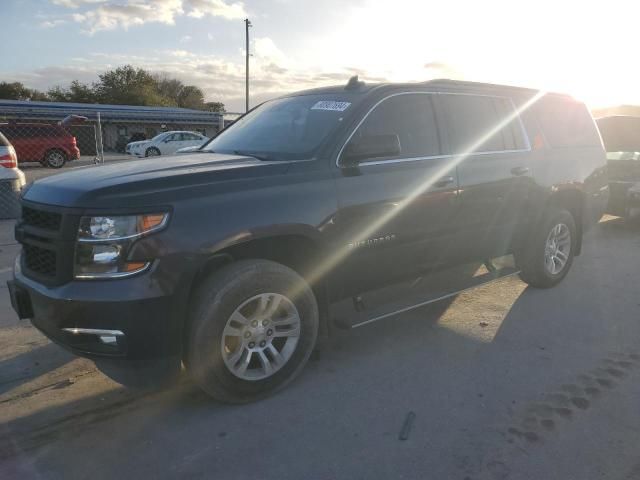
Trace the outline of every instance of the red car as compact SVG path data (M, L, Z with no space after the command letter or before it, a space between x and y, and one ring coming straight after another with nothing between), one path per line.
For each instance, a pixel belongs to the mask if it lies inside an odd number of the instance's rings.
M69 160L79 159L80 151L77 146L76 138L61 126L57 125L33 123L9 123L0 125L0 132L4 134L14 147L20 162L39 162L52 168L60 168Z

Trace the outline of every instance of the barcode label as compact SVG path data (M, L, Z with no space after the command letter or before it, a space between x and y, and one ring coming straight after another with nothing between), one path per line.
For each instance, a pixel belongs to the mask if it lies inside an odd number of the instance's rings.
M319 101L312 106L311 110L322 110L337 111L342 112L346 110L351 104L350 102L330 101Z

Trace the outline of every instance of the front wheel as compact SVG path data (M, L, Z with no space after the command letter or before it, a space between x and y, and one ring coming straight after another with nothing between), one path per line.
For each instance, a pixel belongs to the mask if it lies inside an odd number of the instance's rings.
M145 157L159 156L162 154L161 153L158 148L154 147L149 147L151 148L147 148L145 152Z
M528 244L524 251L517 255L517 261L521 270L520 275L521 279L533 287L542 288L550 288L559 283L568 273L572 265L576 244L576 227L574 218L568 210L553 208L548 211L542 220L539 227L532 235Z
M286 266L266 260L245 260L228 265L205 280L195 293L194 308L190 317L185 363L196 383L214 398L227 403L246 403L263 398L282 388L299 374L306 363L315 345L318 329L318 307L312 291L303 278Z

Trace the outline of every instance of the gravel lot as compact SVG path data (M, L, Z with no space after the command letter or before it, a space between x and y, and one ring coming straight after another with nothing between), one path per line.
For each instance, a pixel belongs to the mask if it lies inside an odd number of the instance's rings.
M186 379L163 391L128 391L100 374L91 362L71 356L14 315L3 283L0 294L0 478L114 478L323 479L431 478L436 479L640 479L640 294L640 227L607 216L585 239L585 248L566 280L553 290L529 289L516 278L507 278L442 303L339 335L318 351L301 377L283 392L265 401L241 407L221 405L210 400ZM12 239L12 221L0 223L0 277L8 280L18 247ZM30 178L46 173L41 167L24 170Z

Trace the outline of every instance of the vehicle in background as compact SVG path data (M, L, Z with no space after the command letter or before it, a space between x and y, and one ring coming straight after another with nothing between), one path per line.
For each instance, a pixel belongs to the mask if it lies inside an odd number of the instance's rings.
M629 219L640 215L640 117L626 116L599 117L596 121L607 153L607 164L609 180L610 196L607 213Z
M136 132L131 135L128 139L119 138L115 145L116 152L129 154L129 146L136 142L142 141L146 141L147 139L146 135L141 132Z
M137 140L139 141L134 141L127 144L125 148L125 153L129 155L133 155L132 150L134 150L137 146L148 142L148 140Z
M76 138L69 133L63 126L59 125L35 123L6 123L0 125L0 133L4 134L14 147L20 162L38 162L45 166L53 168L62 168L67 161L80 159L80 151L77 146Z
M177 150L186 147L194 146L199 147L209 140L208 137L201 135L200 133L188 131L168 131L160 134L147 141L136 142L127 146L127 153L140 157L146 157L175 154Z
M335 328L355 328L414 309L515 273L534 288L550 288L561 282L582 250L583 232L599 220L609 199L605 152L597 128L585 105L568 96L514 87L445 80L411 84L364 84L355 77L346 85L301 92L262 103L193 154L172 157L160 162L137 161L125 168L118 164L36 180L22 197L23 214L14 231L23 248L8 287L15 310L49 337L74 352L130 371L154 365L177 373L183 363L198 385L219 400L237 404L260 399L287 385L302 369L320 336L327 336ZM563 301L563 290L538 301Z
M25 176L23 172L17 168L17 155L14 148L4 135L0 132L0 168L0 198L0 219L17 218L20 214L20 207L19 196L21 191L25 184Z

